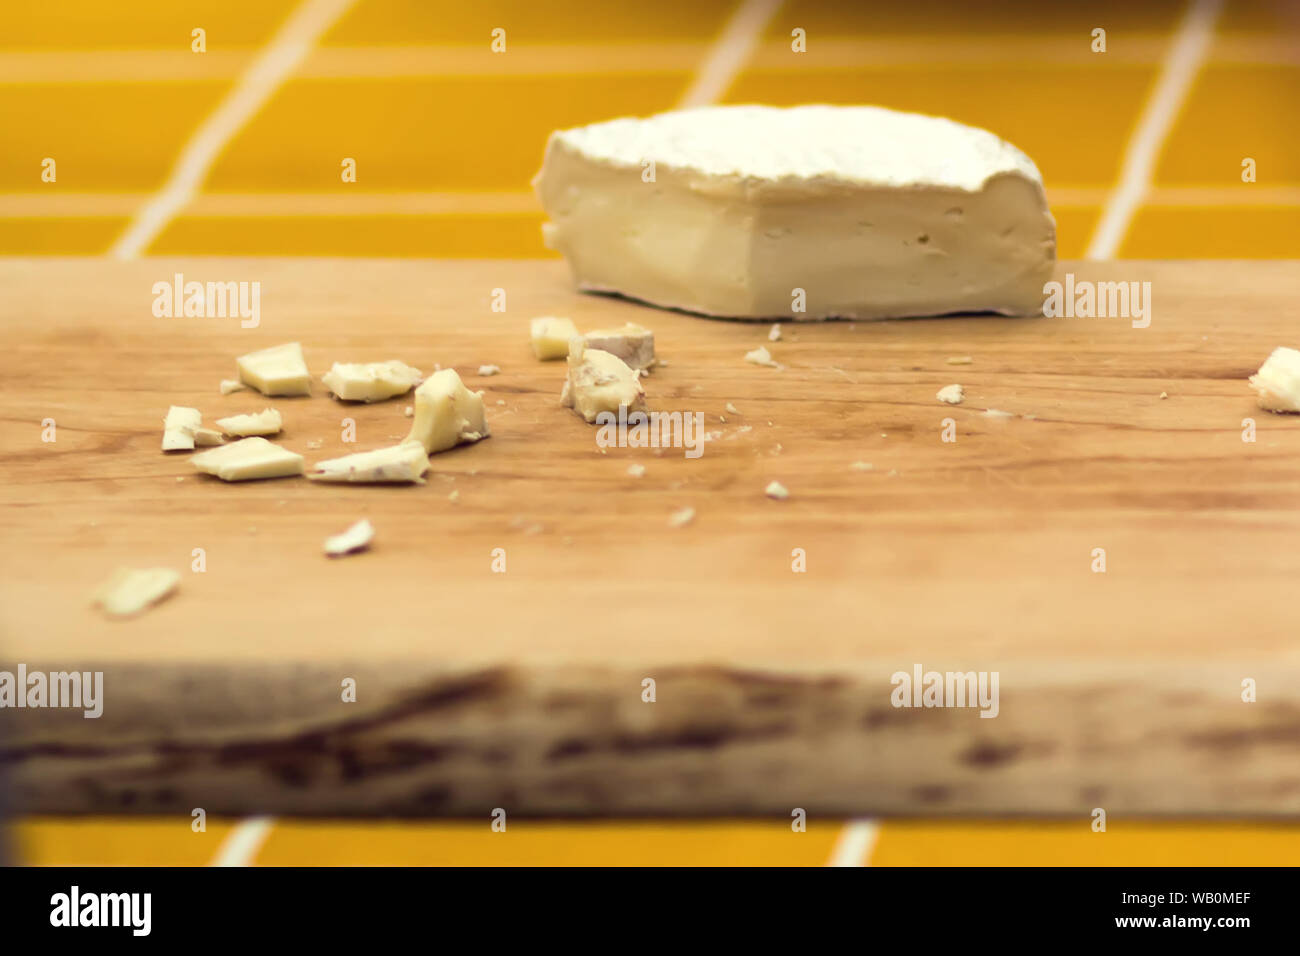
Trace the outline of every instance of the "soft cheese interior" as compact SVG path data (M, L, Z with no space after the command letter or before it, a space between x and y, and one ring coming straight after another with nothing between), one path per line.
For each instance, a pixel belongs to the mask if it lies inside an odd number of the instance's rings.
M581 289L617 292L655 304L708 314L754 319L885 318L976 311L1039 314L1055 257L1055 224L1047 205L1041 177L1029 158L991 133L947 120L868 107L805 106L788 109L747 106L710 108L607 122L552 134L535 187L550 220L543 229L547 245L565 255Z

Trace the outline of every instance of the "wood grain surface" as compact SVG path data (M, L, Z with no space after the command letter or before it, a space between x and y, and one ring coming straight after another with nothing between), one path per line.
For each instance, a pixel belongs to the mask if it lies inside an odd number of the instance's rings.
M573 292L561 262L209 259L0 259L0 669L103 670L104 716L48 710L0 710L0 756L23 809L56 811L479 814L499 806L518 813L1003 813L1296 813L1300 806L1300 418L1260 411L1245 380L1276 345L1300 346L1300 262L1061 263L1080 279L1151 281L1152 320L970 317L866 323L785 324L782 342L767 343L767 326L712 321ZM296 479L225 485L158 447L168 405L198 406L208 420L273 405L285 415L282 444L315 460L388 444L406 435L405 398L366 407L337 403L318 382L332 362L396 358L428 371L450 365L486 397L492 438L433 457L427 485L401 488L327 486ZM528 318L569 314L582 329L636 320L654 329L663 366L645 381L651 409L704 412L714 437L702 454L596 446L595 431L557 403L565 367L531 358ZM181 272L188 280L261 282L260 327L247 330L232 318L154 318L152 285ZM890 674L925 669L999 672L1000 710L892 708ZM310 399L218 393L244 351L300 340L317 384ZM168 566L184 573L178 594L135 620L107 620L89 604L92 590L118 566ZM378 531L372 552L329 561L320 544L362 516ZM743 354L768 343L781 371L744 363ZM963 383L964 405L938 404L937 389ZM689 505L696 520L671 529L668 515ZM771 479L789 487L785 502L763 496ZM357 680L357 702L340 701L341 681ZM1245 678L1257 682L1257 703L1240 699ZM1094 548L1106 549L1107 572L1093 573ZM506 290L506 312L491 311L493 289ZM642 679L656 680L656 702L642 701ZM494 548L505 549L506 573L491 571ZM954 419L957 441L940 441L944 418ZM53 418L58 440L42 442L42 420ZM344 418L356 420L356 444L343 442ZM792 572L793 549L806 553L806 573ZM1256 421L1257 441L1242 441L1244 418ZM206 571L191 571L194 548L204 548Z

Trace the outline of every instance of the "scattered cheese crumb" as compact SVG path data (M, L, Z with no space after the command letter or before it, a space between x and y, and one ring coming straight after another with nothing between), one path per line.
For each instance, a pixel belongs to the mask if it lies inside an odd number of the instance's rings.
M1256 373L1250 377L1249 384L1258 392L1258 403L1261 408L1275 412L1300 412L1300 350L1284 347L1277 347Z
M314 439L307 442L307 448L310 450L315 450L321 448L323 445L323 440Z
M671 528L680 528L690 523L694 520L696 512L694 508L690 507L685 507L674 512L669 516L668 525Z
M744 357L745 361L757 365L774 368L781 368L780 364L774 361L768 349L764 345L757 348L746 353Z
M850 468L855 471L862 472L873 470L873 464L863 461L856 461L851 464Z
M1163 400L1168 398L1168 393L1163 391L1162 390L1159 397Z
M964 398L964 388L959 384L953 384L941 388L936 395L939 402L955 405L960 404Z
M164 568L135 569L120 568L95 592L94 603L102 608L107 615L115 617L129 617L160 601L172 593L178 585L180 577L178 572Z
M479 366L478 371L479 376L487 377L497 375L500 371L500 367L496 365L487 364Z
M546 316L532 319L530 325L530 339L535 356L540 360L549 360L565 358L569 355L569 341L579 335L577 329L571 319Z
M776 500L786 500L789 496L789 492L787 488L778 481L773 480L765 487L765 495Z
M983 413L985 417L1002 419L1006 419L1014 417L1014 413L1007 411L995 409L986 409Z
M454 488L448 496L449 501L456 502L459 498L459 490Z
M249 387L237 380L222 380L220 383L220 393L224 395L243 390L245 390Z
M740 414L738 410L731 402L727 402L725 406L725 411L731 414L736 415Z
M409 405L404 407L403 414L407 417L412 417L414 413L414 407Z
M638 478L642 477L646 472L645 466L638 463L635 463L628 466L627 472L630 476Z
M768 341L775 342L781 341L782 337L781 325L774 323L769 330Z
M367 549L373 540L374 536L374 528L367 519L362 519L340 534L327 538L324 543L324 551L330 558L358 552Z
M945 359L947 365L969 365L973 363L973 358L970 356L952 356Z

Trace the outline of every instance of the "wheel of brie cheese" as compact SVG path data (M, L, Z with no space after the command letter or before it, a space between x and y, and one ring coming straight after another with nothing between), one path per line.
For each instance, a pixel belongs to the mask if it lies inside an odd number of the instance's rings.
M753 319L889 318L967 312L1040 314L1055 257L1055 224L1047 205L1041 174L1026 154L989 132L940 118L870 107L813 105L790 108L729 105L615 120L552 133L534 186L550 221L543 226L545 242L565 257L581 290L617 293L652 304L713 316Z

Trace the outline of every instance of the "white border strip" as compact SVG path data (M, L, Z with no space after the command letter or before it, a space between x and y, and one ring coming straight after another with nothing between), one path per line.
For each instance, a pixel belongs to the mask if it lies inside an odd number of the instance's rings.
M223 842L209 866L224 867L239 867L252 865L275 822L273 817L263 816L244 819L238 823Z
M218 108L205 120L186 145L164 186L138 213L108 253L116 259L132 259L139 255L194 197L220 152L269 99L284 81L308 55L321 36L354 4L355 0L304 0L284 24L269 44L250 65Z
M826 865L836 867L862 867L871 865L871 856L878 838L880 825L877 821L869 819L848 821L844 826L834 846L830 857Z
M1206 58L1213 39L1214 28L1222 6L1222 0L1194 0L1184 15L1162 67L1155 90L1146 104L1138 125L1127 146L1119 184L1109 198L1086 253L1087 260L1102 260L1114 257L1135 214L1151 185L1153 170L1164 142L1180 110L1192 83Z
M698 69L690 86L679 102L678 108L685 109L713 104L724 95L760 43L763 32L782 5L782 0L744 0L738 8Z

